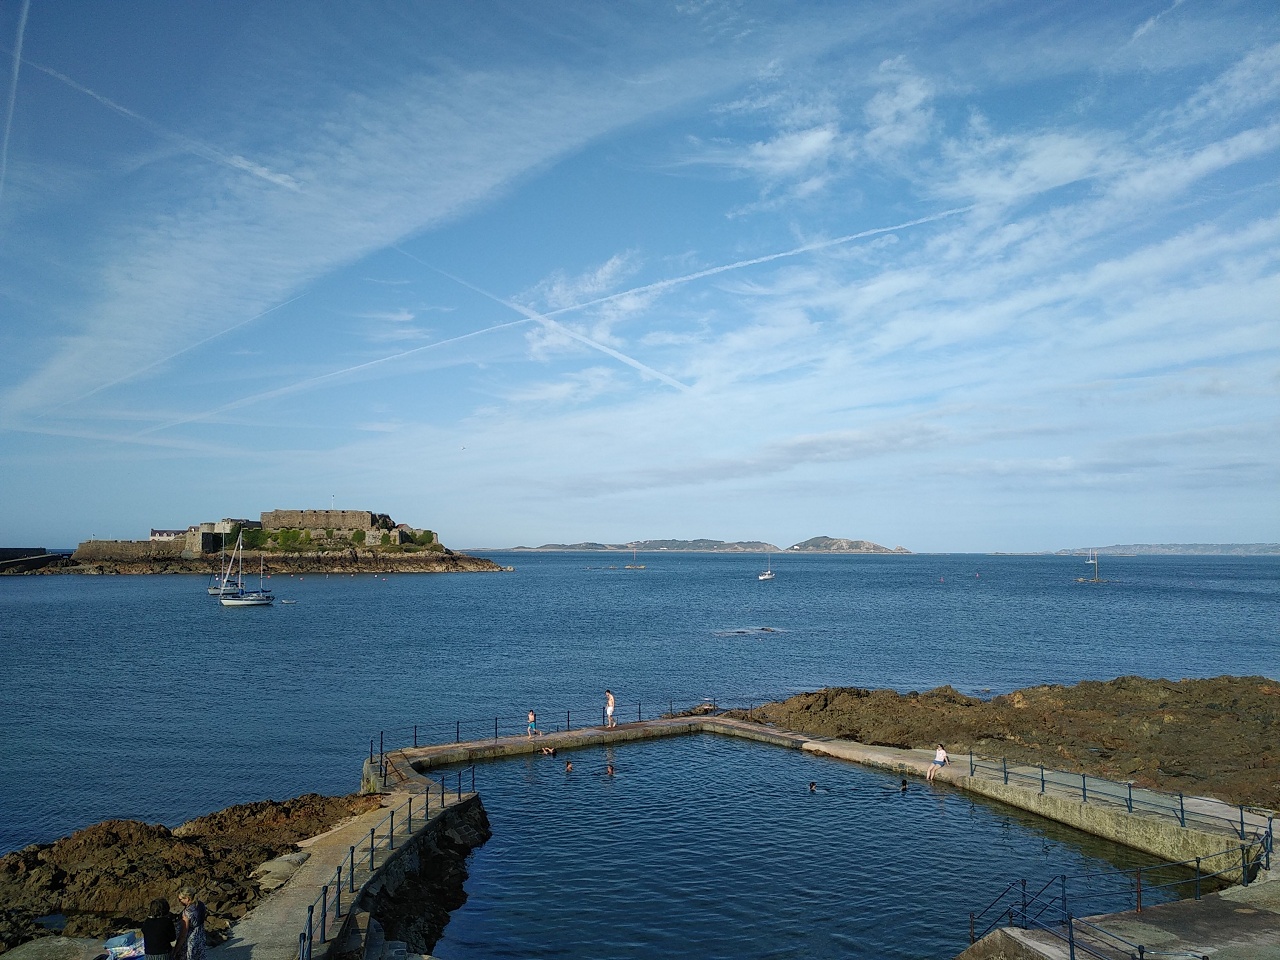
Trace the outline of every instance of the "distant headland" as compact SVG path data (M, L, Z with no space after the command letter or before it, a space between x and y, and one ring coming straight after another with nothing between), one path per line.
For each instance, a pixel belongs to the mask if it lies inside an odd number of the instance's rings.
M129 574L144 573L221 573L231 547L242 540L246 557L256 568L260 557L270 573L298 573L495 571L505 569L492 561L456 553L441 544L436 532L395 522L389 515L361 510L274 510L261 513L259 519L231 518L191 525L184 529L151 529L148 540L91 540L82 542L70 556L48 552L41 548L0 550L0 574L38 573Z
M638 541L611 544L592 542L583 542L572 544L548 543L537 547L519 546L511 549L525 551L566 551L627 552L634 551L657 552L738 553L766 553L771 552L818 553L901 554L910 554L909 550L900 546L889 548L869 541L824 537L810 539L783 549L773 544L761 541L740 541L730 542L706 539L682 540L671 539Z

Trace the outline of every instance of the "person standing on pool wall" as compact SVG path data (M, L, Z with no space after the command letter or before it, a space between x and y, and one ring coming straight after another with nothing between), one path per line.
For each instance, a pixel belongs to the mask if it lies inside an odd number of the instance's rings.
M949 757L943 745L938 743L934 758L929 767L926 777L927 781L933 781L938 770L939 770L949 762Z
M605 711L606 713L606 726L611 728L617 724L614 715L616 704L615 698L610 689L606 689L605 693L606 699Z

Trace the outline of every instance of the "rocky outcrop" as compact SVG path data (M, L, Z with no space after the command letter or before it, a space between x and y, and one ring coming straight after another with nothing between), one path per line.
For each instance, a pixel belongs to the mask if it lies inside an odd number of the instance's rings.
M311 794L284 801L264 801L232 807L195 820L171 830L162 825L120 820L101 822L50 844L35 844L0 858L0 951L47 933L34 920L57 913L65 916L67 937L106 936L140 924L152 898L163 897L176 904L176 890L185 883L196 887L210 912L209 931L215 941L265 893L257 878L251 875L259 865L296 850L296 843L381 804L378 796L327 797Z
M1280 810L1280 682L1261 677L1167 680L1124 677L1105 682L1087 681L1074 686L1038 686L987 699L964 696L947 685L924 693L833 687L753 709L750 718L800 732L901 748L930 748L941 741L955 755L972 752L1174 792L1213 797L1233 803Z
M891 549L869 541L820 536L795 544L788 548L788 552L883 554L911 554L905 547L897 546Z

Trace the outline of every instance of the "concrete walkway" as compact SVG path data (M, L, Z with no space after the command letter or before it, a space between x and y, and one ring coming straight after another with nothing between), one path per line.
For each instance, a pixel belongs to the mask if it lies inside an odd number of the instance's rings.
M277 889L231 928L229 940L210 951L215 960L297 960L299 949L299 937L305 928L308 908L318 900L325 885L333 883L337 867L343 867L342 907L344 914L374 874L370 869L370 832L375 829L373 869L381 868L391 851L386 846L389 812L403 806L411 794L400 790L384 796L381 807L347 821L328 832L299 844L310 856L284 885ZM416 796L414 832L420 832L429 822L460 801L456 794L446 797L442 808L438 790L429 807L429 817L422 817L422 796ZM331 914L327 941L320 943L318 906L312 923L315 937L311 953L314 960L324 960L334 942L335 923ZM410 836L406 818L398 815L395 830L397 848ZM356 893L350 893L349 868L353 846L356 860L355 883Z
M1142 945L1149 960L1187 960L1194 957L1215 960L1280 960L1280 883L1271 882L1233 888L1194 900L1185 900L1149 907L1140 912L1127 912L1087 918L1087 924L1076 925L1075 956L1080 960L1134 960L1136 949L1123 944ZM1057 936L1047 931L1005 928L964 952L961 960L1071 960L1070 948L1061 931Z

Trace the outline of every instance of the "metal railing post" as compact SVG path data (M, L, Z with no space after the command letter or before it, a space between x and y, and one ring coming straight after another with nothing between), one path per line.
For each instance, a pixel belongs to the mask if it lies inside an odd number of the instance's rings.
M1184 829L1186 826L1184 797L1181 791L1179 793L1179 816L1180 824Z
M413 832L413 797L411 793L408 798L407 809L407 818L408 820L406 829L407 835L411 835Z
M457 799L461 800L462 795L461 782L461 770L459 770L457 774Z
M1240 805L1239 809L1240 813L1240 834L1239 832L1240 839L1245 840L1245 815L1244 806Z
M566 710L566 731L571 731L571 711Z
M342 915L341 903L342 883L342 866L338 865L336 873L335 898L335 919L340 919Z
M328 896L329 888L327 884L322 887L321 906L320 933L320 942L325 944L326 940Z
M1046 785L1045 770L1042 764L1040 767L1040 772L1041 786L1040 793L1043 794L1045 793Z
M1195 900L1199 901L1201 898L1201 857L1195 857L1196 868L1195 891Z
M475 768L474 764L470 767L471 777L471 793L475 794Z
M413 745L416 749L418 746L418 725L414 723L413 730Z
M354 877L355 873L354 866L354 858L355 846L351 845L349 853L349 858L350 856L348 873L349 881L349 892L353 894L355 893L355 888Z
M1126 800L1127 812L1132 813L1133 811L1132 784L1131 782L1127 784L1127 798Z
M1088 803L1087 788L1087 775L1082 773L1082 782L1081 786L1082 792L1082 803Z
M970 750L969 755L969 761L970 772L969 776L972 777L975 775L975 765L974 756L972 750Z
M1009 781L1007 765L1007 758L1002 757L1002 771L1003 781L1005 785L1008 785Z
M395 812L394 809L390 811L389 818L390 825L389 832L389 849L394 849L395 825Z
M374 855L375 851L375 828L371 828L369 838L369 868L372 873L375 869L375 859Z
M639 700L637 703L637 722L642 722L642 704Z
M494 722L494 740L498 739L499 733L499 718L495 717Z
M1142 910L1142 868L1138 867L1136 873L1136 911L1140 913Z
M306 956L306 932L299 932L299 960L305 960Z
M1242 885L1248 887L1250 882L1249 879L1248 860L1247 853L1248 847L1243 844L1240 849L1241 853Z
M457 720L455 726L456 726L455 733L455 742L460 742L460 720Z
M314 904L308 906L306 928L305 934L307 950L307 960L309 960L311 953L311 946L313 938L313 924Z

